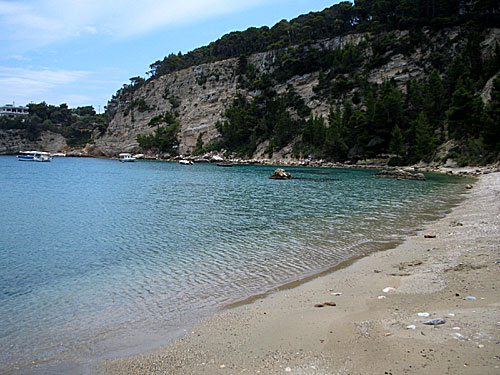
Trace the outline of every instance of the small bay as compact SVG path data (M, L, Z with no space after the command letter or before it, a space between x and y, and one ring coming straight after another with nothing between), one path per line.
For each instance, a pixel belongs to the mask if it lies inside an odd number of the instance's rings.
M176 163L149 161L125 163L107 159L57 158L50 163L18 162L14 156L0 156L0 374L63 373L72 365L71 373L89 373L93 363L101 359L153 349L179 336L197 320L226 306L269 291L281 285L306 278L329 269L347 259L392 246L427 223L441 216L462 199L464 179L428 173L426 181L402 181L373 178L374 170L290 168L294 179L287 181L269 180L275 166L238 166L223 168L207 164L181 166Z

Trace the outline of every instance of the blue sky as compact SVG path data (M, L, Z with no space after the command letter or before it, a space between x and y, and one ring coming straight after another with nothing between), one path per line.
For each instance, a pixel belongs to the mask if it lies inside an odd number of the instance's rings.
M283 19L289 20L301 14L321 10L339 2L334 0L109 0L0 0L0 105L14 102L18 105L44 101L55 106L65 102L71 107L93 105L96 111L104 112L104 106L114 93L133 76L145 77L150 65L170 53L187 52L216 40L228 32L245 30L249 27L271 26Z

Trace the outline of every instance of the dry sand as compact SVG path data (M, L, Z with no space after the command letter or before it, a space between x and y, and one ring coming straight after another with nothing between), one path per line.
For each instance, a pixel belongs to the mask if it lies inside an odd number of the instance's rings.
M426 230L410 237L397 248L372 254L344 268L291 289L279 291L249 304L227 310L202 322L179 341L153 353L103 362L99 370L104 374L345 374L500 374L500 172L481 176L464 202L443 219L428 225ZM438 326L422 325L423 320L442 318L447 322ZM335 302L336 306L315 307L316 303ZM429 318L421 317L417 313L429 313ZM434 234L436 238L423 238L428 233ZM472 295L476 300L465 300Z

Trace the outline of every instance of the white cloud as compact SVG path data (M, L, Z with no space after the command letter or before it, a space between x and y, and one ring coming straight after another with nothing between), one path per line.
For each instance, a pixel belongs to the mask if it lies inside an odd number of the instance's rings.
M4 95L8 94L9 98L4 98L5 102L15 101L24 104L33 101L40 101L47 100L54 95L52 93L77 83L84 81L89 77L91 73L86 71L77 71L59 70L4 67L0 66L0 91Z
M126 37L138 35L153 31L163 27L184 24L217 15L226 14L251 7L263 2L264 0L148 0L75 0L71 1L61 0L0 0L0 32L4 33L3 40L7 34L12 38L25 43L32 43L39 46L88 34L97 34L115 37Z

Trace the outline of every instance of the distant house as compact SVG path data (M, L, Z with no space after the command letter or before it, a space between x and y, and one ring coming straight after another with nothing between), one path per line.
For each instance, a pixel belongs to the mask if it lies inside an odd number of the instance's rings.
M0 116L5 116L10 118L14 118L18 116L28 116L29 112L29 108L25 106L16 106L13 104L7 104L3 106L0 106Z

